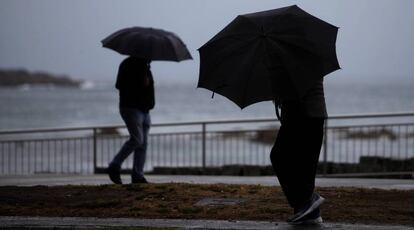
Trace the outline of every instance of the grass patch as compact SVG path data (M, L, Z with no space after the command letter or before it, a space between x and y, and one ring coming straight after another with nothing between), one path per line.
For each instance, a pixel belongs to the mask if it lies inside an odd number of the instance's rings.
M83 186L58 186L48 187L44 186L24 187L10 186L0 187L0 216L34 216L75 217L101 217L164 218L242 220L252 220L285 221L292 213L280 188L254 185L231 185L221 184L203 185L169 183L165 184L127 185ZM325 221L352 223L414 225L414 191L387 190L352 188L318 188L318 192L328 200L322 207L322 214ZM247 201L234 205L216 205L194 206L198 201L208 197L245 199Z

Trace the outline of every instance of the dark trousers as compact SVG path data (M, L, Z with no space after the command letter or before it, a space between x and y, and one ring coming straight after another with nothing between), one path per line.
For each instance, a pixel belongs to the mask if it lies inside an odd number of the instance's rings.
M314 191L317 166L323 138L323 134L324 118L313 118L301 116L283 116L282 110L282 120L280 129L270 155L271 162L282 189L291 207L298 208L305 204L311 197Z

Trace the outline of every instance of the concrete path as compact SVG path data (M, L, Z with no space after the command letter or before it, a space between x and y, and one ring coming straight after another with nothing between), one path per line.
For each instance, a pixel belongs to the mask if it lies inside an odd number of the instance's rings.
M302 229L313 230L327 229L350 230L414 230L414 227L387 225L386 226L372 225L345 224L337 223L325 223L321 225L311 226L294 226L283 223L260 221L234 221L218 220L162 219L144 219L122 218L89 218L67 217L60 218L42 217L0 217L0 227L32 227L65 228L109 228L136 227L143 227L158 228L167 227L185 229L256 229L265 230L269 229L282 230L298 230Z
M40 175L16 176L0 176L0 186L6 186L10 185L21 186L26 186L45 185L49 186L60 185L98 185L111 183L106 175L102 174L96 175L86 175L72 174L68 175L42 174ZM266 186L275 186L279 185L275 176L270 176L214 176L200 176L166 175L148 175L147 180L153 183L167 183L171 182L176 183L186 183L209 184L219 183L232 184L258 184ZM316 178L316 186L325 187L351 187L370 188L391 189L414 190L414 179L376 179L354 178ZM125 184L130 182L130 177L124 174L122 178Z

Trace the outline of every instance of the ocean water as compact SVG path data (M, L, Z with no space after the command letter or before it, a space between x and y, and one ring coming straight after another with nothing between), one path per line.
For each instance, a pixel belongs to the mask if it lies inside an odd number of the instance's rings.
M0 130L72 127L86 127L106 125L124 125L118 113L118 94L111 83L91 85L82 89L41 87L25 87L17 89L0 88ZM193 83L172 83L156 82L156 108L151 112L153 123L276 117L272 102L257 103L242 110L226 98L216 94L212 100L210 92L204 89L197 89ZM90 131L84 138L77 138L64 141L25 141L3 142L0 146L0 174L39 173L57 172L61 173L76 172L93 172L92 140ZM344 83L329 80L324 84L329 115L414 111L414 97L413 84L405 82L385 83L380 82L360 84L349 82ZM363 134L374 130L369 128L352 128L348 130L328 130L327 160L337 162L358 162L361 156L378 156L405 159L412 157L414 126L389 126L381 132L388 131L395 134L394 138L384 135L368 139L345 138L351 134ZM270 165L268 155L272 146L272 142L266 143L256 141L258 133L253 130L237 137L233 132L223 133L206 133L206 164L212 166L239 164ZM150 138L149 152L145 170L150 171L155 167L172 166L202 166L202 140L200 134L160 135L156 130ZM97 138L97 158L95 164L100 167L104 168L126 139L126 136L102 136ZM265 128L274 124L240 124L234 129ZM398 123L403 122L414 124L413 117L397 118ZM130 168L132 165L131 156L123 167ZM41 134L42 138L52 136L57 137L53 134ZM379 122L376 118L373 122ZM364 120L364 124L370 121Z
M94 84L82 89L68 88L34 87L24 87L15 89L9 88L0 88L0 130L60 127L76 127L106 125L120 125L122 121L118 113L118 95L111 82L110 83ZM212 100L210 91L203 89L197 89L194 82L186 82L168 83L160 82L155 84L156 96L156 107L151 113L153 123L228 119L276 117L272 102L263 102L248 107L242 110L226 98L216 94ZM325 91L328 110L329 115L344 114L414 111L414 97L413 82L378 82L372 83L338 82L329 80L325 84Z

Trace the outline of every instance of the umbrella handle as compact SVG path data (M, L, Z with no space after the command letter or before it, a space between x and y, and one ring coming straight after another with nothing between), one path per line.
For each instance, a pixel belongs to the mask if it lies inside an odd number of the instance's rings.
M275 99L277 100L273 100L273 102L275 105L276 115L278 120L281 121L281 117L280 115L279 108L281 111L281 104L280 99Z
M278 106L276 106L276 115L278 120L281 121L281 118L279 110L280 107Z

